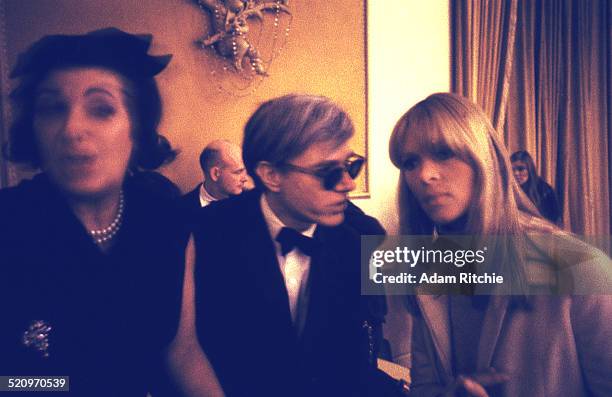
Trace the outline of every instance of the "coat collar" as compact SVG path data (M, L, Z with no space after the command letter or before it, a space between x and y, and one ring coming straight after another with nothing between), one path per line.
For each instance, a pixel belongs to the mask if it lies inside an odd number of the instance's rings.
M438 357L446 376L451 377L453 373L452 366L452 357L451 334L448 306L449 302L448 295L417 295L416 298L425 323L429 331ZM491 296L483 324L478 347L477 364L478 369L490 368L501 330L508 308L510 297L506 296Z

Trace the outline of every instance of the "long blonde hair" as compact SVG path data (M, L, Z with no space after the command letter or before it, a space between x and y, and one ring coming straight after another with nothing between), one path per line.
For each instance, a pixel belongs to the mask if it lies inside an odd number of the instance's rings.
M467 99L455 94L447 93L436 93L415 105L402 116L395 126L390 139L389 152L392 163L401 170L405 157L405 147L408 136L415 136L425 150L441 146L448 147L458 158L471 166L475 176L472 201L467 210L467 219L464 233L485 236L503 236L502 240L507 244L497 248L498 260L496 266L507 267L501 270L513 274L514 282L525 286L524 266L514 266L516 263L523 265L524 259L521 254L525 231L521 225L535 217L540 218L537 210L521 190L512 174L508 153L488 118L479 107ZM434 223L421 208L410 190L402 172L399 179L398 190L398 210L400 217L400 229L403 234L430 234L434 228Z
M409 135L417 135L427 148L441 144L449 148L457 157L471 166L475 174L473 201L468 209L468 220L465 232L491 235L504 234L515 234L520 230L519 221L521 211L533 216L538 216L536 209L523 195L513 176L507 150L501 141L488 118L479 107L461 96L449 93L436 93L415 105L402 116L396 124L390 139L389 150L391 160L396 167L402 169L406 140ZM399 187L399 202L400 222L402 233L411 234L426 233L432 231L433 223L420 208L408 187L404 177L400 174Z

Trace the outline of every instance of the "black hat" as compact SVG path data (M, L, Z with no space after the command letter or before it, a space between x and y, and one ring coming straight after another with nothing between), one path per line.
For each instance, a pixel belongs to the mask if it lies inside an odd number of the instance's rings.
M80 35L48 35L35 42L29 49L20 55L16 65L10 74L11 78L35 74L43 74L53 69L76 66L98 66L108 68L128 77L151 77L162 71L170 61L172 55L152 56L147 54L152 38L151 34L134 35L115 28L107 28Z

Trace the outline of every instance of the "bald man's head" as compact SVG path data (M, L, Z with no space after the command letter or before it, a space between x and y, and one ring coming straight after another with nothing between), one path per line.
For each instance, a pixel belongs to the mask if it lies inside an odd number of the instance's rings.
M204 176L204 185L206 190L217 199L227 198L230 195L240 194L243 190L247 177L242 158L242 152L240 147L233 143L225 140L217 140L208 144L202 152L200 156L200 163Z

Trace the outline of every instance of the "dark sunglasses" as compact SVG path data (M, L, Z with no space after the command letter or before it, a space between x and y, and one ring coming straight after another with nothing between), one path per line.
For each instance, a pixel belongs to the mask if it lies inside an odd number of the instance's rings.
M513 167L513 171L523 172L527 170L527 167L523 166L515 166L517 167Z
M354 154L345 161L343 165L333 166L315 170L301 167L288 163L283 163L279 165L282 167L294 171L303 173L314 176L320 179L325 190L333 190L343 177L343 173L346 171L352 179L356 178L360 172L366 160L363 156Z

